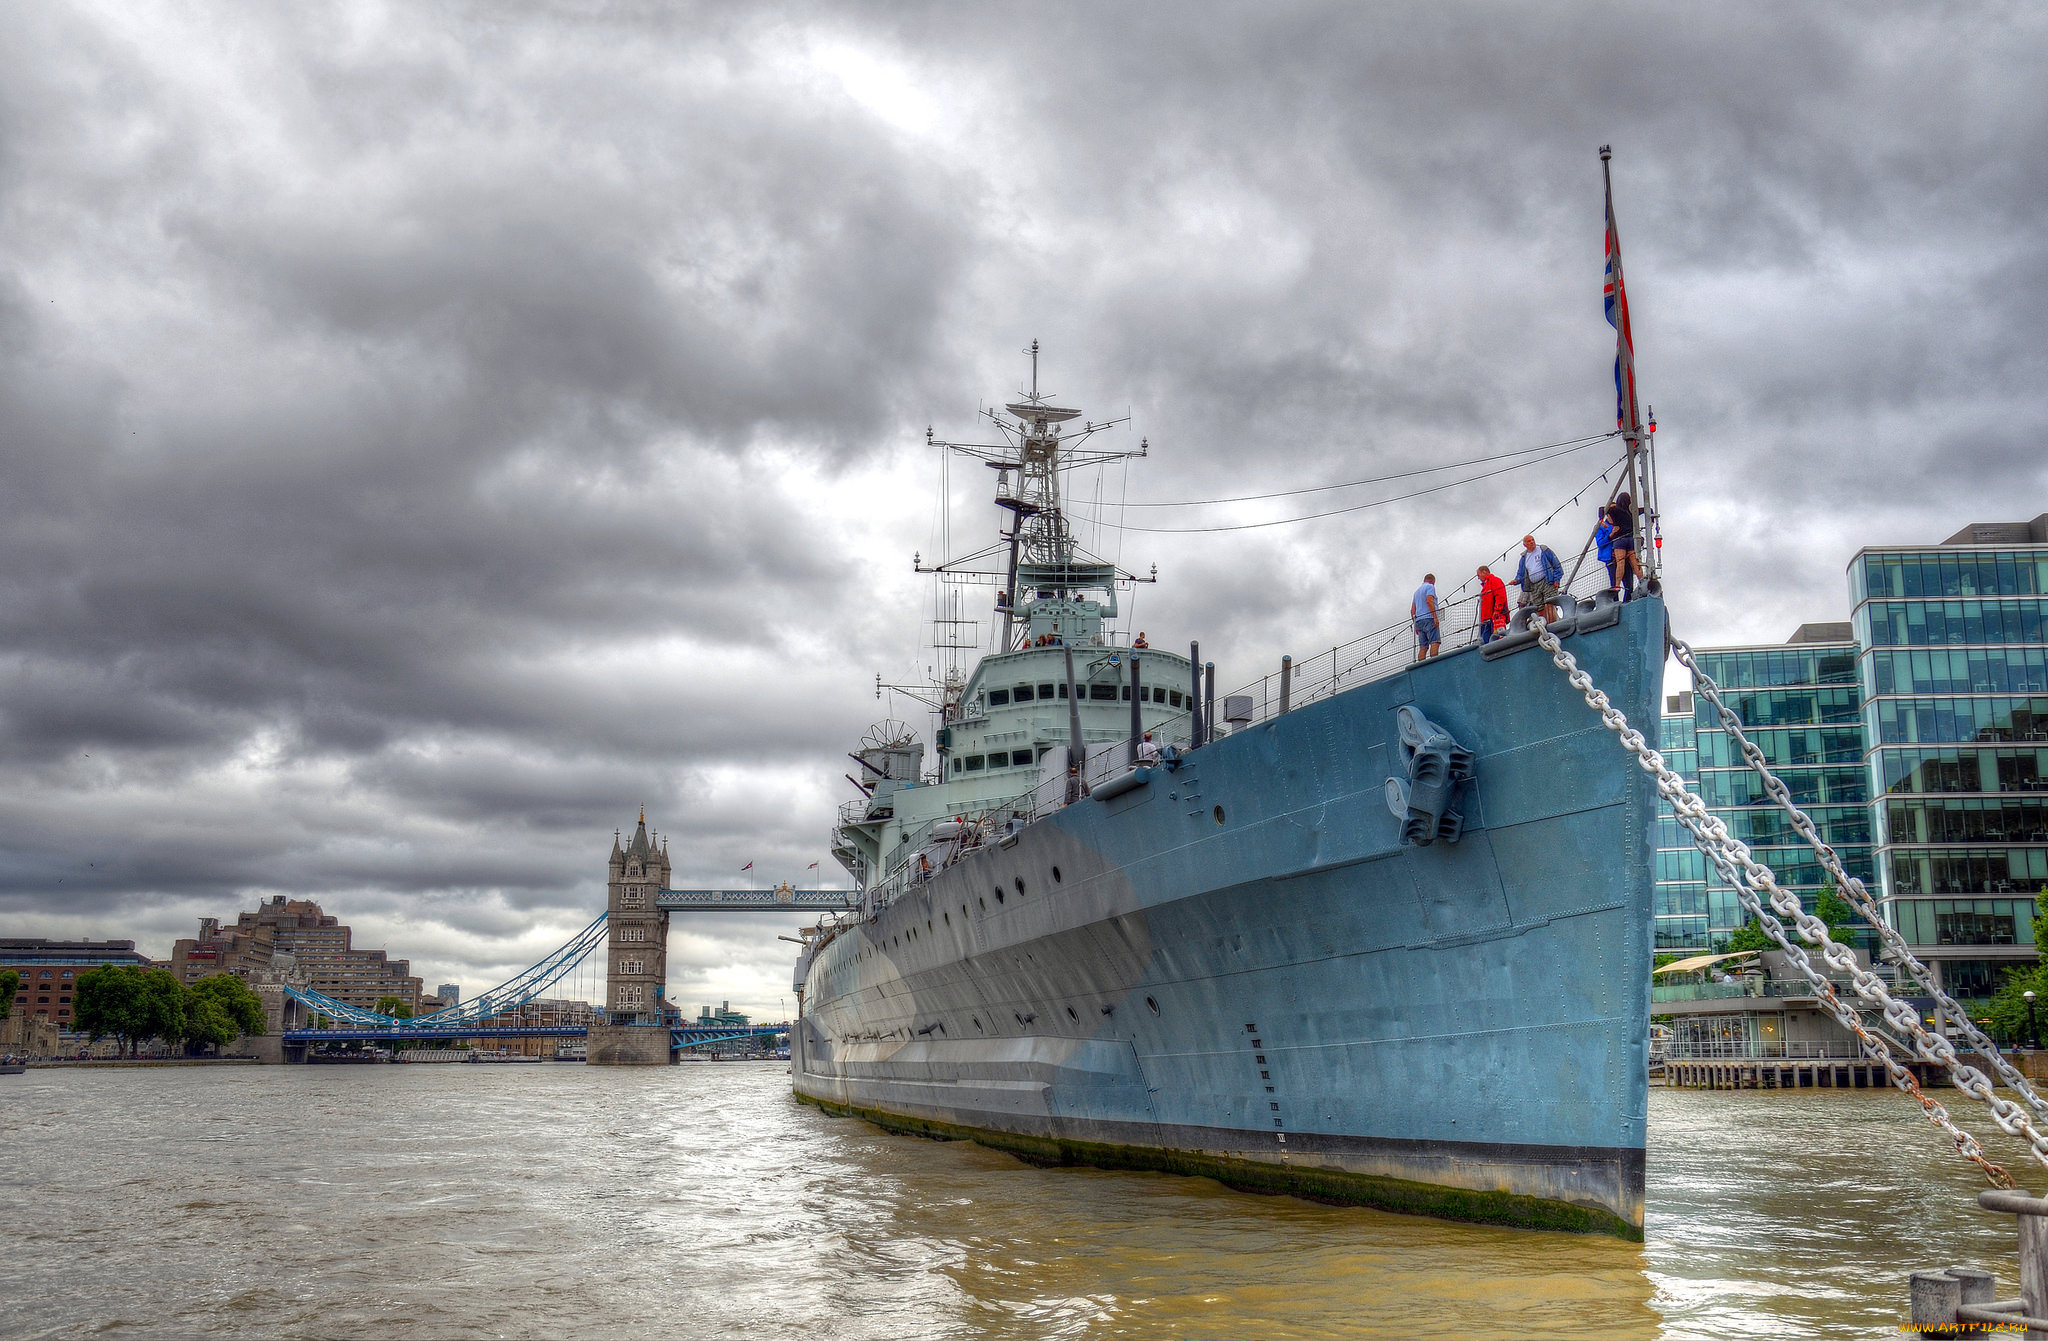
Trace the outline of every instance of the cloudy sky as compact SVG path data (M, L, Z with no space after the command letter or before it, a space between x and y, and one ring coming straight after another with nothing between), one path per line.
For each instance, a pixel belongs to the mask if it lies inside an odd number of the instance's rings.
M1130 501L1205 498L1351 480L1596 434L1612 426L1611 336L1601 317L1600 144L1611 142L1644 394L1658 412L1673 622L1691 641L1780 640L1802 619L1846 618L1844 563L1861 543L1938 540L1972 519L2028 518L2046 509L2047 24L2022 6L857 6L18 6L0 38L0 918L7 934L133 937L148 953L271 892L313 897L428 977L479 988L534 959L596 913L611 835L645 803L687 884L805 875L848 788L842 752L880 715L873 677L915 677L928 594L909 564L944 547L929 426L958 437L1029 376L1022 346L1043 341L1045 385L1096 418L1128 413L1151 455L1098 487ZM1101 547L1161 581L1137 594L1137 622L1159 643L1200 637L1228 684L1397 618L1421 569L1467 573L1600 474L1600 447L1462 489L1301 525L1192 535L1104 531ZM788 989L780 925L680 920L670 940L674 996L772 1009ZM955 549L991 533L984 481L958 470ZM1182 526L1291 515L1272 506L1124 514ZM1584 516L1568 509L1553 542L1575 549Z

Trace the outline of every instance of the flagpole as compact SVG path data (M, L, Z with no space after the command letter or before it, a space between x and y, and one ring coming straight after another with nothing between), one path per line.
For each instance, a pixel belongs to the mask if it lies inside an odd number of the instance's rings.
M1611 145L1601 145L1599 153L1602 164L1607 230L1606 247L1610 254L1614 295L1614 321L1617 343L1616 355L1620 425L1626 446L1626 479L1636 526L1636 551L1646 583L1656 579L1655 557L1647 545L1649 503L1641 483L1648 478L1647 462L1639 473L1638 456L1645 450L1635 380L1631 325L1627 304L1618 226L1613 205L1611 175Z

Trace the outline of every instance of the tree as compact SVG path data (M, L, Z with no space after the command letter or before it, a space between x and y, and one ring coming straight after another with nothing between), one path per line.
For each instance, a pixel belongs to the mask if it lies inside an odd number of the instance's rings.
M259 1036L266 1032L267 1019L261 998L239 978L230 974L215 974L201 979L187 989L187 1015L183 1038L189 1049L224 1046L242 1035Z
M2008 1041L2031 1041L2028 1030L2028 1013L2023 993L2031 990L2036 994L2035 1011L2036 1025L2044 1036L2048 1036L2048 967L2036 965L2008 971L2002 984L1989 1003L1988 1014L1995 1032Z
M1778 949L1777 943L1765 932L1757 918L1752 917L1730 936L1724 948L1724 952L1732 953Z
M186 988L167 970L107 965L81 973L74 983L74 1026L96 1040L109 1034L121 1040L132 1058L140 1041L158 1036L168 1041L183 1039L186 1025Z
M1828 927L1831 938L1839 941L1843 939L1838 933L1843 930L1852 930L1868 924L1846 899L1841 896L1830 880L1822 886L1818 893L1813 914Z
M1832 939L1841 942L1844 938L1840 933L1846 930L1851 931L1868 924L1850 903L1841 896L1831 881L1821 887L1815 899L1813 915L1825 924ZM1764 951L1779 949L1778 944L1765 932L1757 918L1752 917L1731 935L1724 948L1727 952ZM1796 944L1805 944L1795 928L1788 923L1785 928Z
M12 1006L20 984L19 972L10 969L0 973L0 1020L11 1017Z
M395 995L387 995L379 998L375 1008L377 1013L387 1015L397 1019L412 1019L414 1014L412 1007L401 998Z

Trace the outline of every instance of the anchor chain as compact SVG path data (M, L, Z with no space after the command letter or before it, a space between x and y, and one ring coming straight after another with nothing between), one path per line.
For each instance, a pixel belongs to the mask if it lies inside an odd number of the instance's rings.
M1929 1120L1952 1139L1959 1154L1977 1165L1994 1187L2015 1187L2011 1173L1985 1156L1980 1142L1954 1122L1946 1108L1922 1090L1912 1072L1898 1061L1887 1041L1866 1027L1857 1008L1843 1001L1834 983L1812 963L1806 949L1793 940L1777 913L1793 923L1801 937L1820 950L1829 965L1850 976L1858 996L1877 1005L1885 1021L1905 1036L1922 1059L1945 1067L1957 1089L1986 1104L2000 1130L2027 1140L2032 1157L2048 1167L2048 1138L2035 1128L2024 1109L1996 1095L1983 1073L1961 1061L1951 1043L1924 1030L1915 1007L1892 996L1880 978L1858 964L1853 951L1831 939L1824 923L1804 911L1796 895L1782 889L1774 877L1685 784L1588 675L1539 618L1531 620L1540 644L1655 783L1695 842L1737 894L1739 900L1814 989L1821 1008L1858 1039L1868 1055L1883 1066L1892 1084L1916 1100Z
M1792 800L1788 786L1771 772L1761 750L1746 736L1739 717L1723 702L1717 684L1699 668L1691 646L1674 638L1669 640L1676 658L1694 676L1695 690L1715 708L1723 730L1737 743L1747 764L1760 777L1771 800L1786 813L1793 828L1814 852L1845 898L1873 927L1892 956L1938 1004L1946 1015L1957 1022L1972 1049L1989 1060L2007 1086L2021 1095L2037 1111L2048 1115L2048 1106L2023 1075L2006 1060L1960 1005L1940 987L1928 966L1911 953L1903 937L1885 920L1863 882L1845 871L1833 849L1820 836L1815 824Z

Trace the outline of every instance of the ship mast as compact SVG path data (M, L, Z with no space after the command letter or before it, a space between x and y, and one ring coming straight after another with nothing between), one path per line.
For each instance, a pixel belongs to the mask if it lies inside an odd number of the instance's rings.
M1082 411L1055 405L1039 383L1039 343L1035 338L1025 352L1031 359L1031 389L999 410L983 409L982 416L1002 434L1001 442L956 442L940 439L928 428L927 445L976 459L997 472L995 504L1010 514L1008 529L1000 531L997 543L928 568L919 563L915 571L936 574L942 582L1000 584L995 611L1003 617L998 652L1014 651L1019 643L1019 617L1027 591L1063 601L1092 588L1112 593L1123 584L1154 579L1136 577L1085 551L1076 540L1062 506L1064 471L1149 455L1149 443L1142 439L1136 451L1084 445L1101 432L1128 422L1128 417L1099 422L1083 420L1077 431L1068 431ZM995 559L1003 555L998 572L978 566Z

